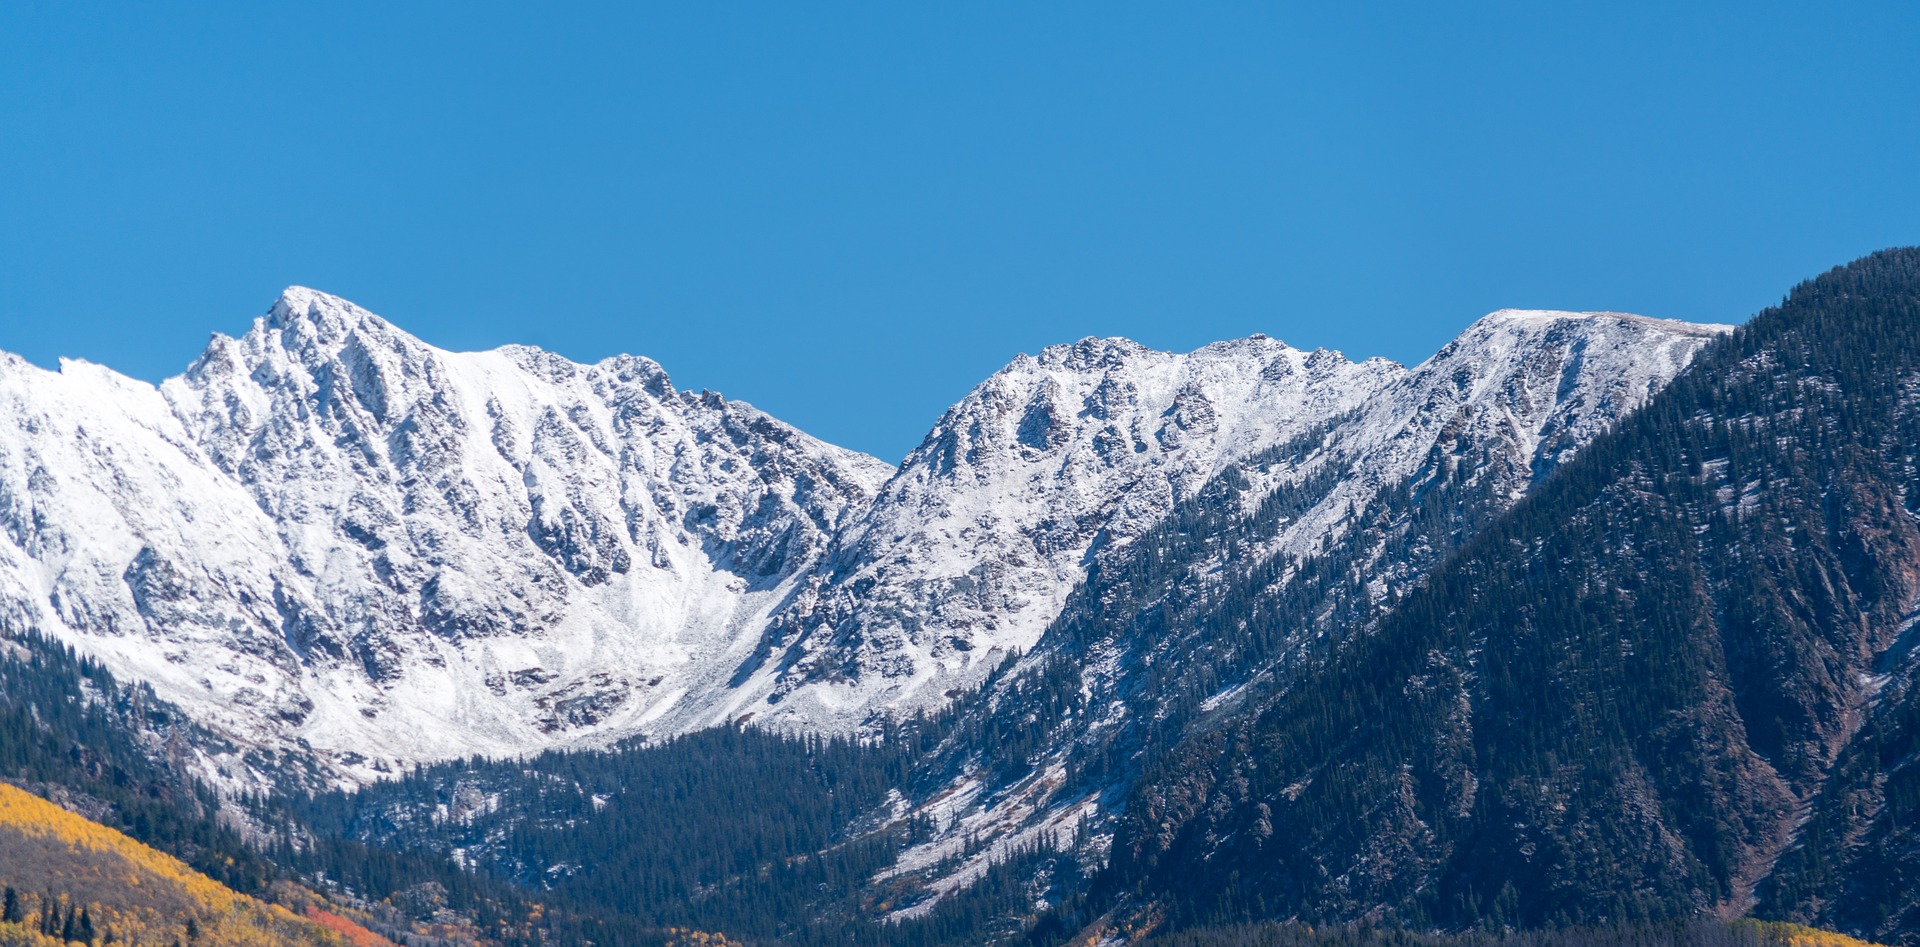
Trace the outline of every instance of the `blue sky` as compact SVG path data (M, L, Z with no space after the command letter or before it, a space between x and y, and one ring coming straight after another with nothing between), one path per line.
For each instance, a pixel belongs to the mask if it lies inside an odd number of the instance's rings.
M1033 3L120 4L24 1L0 5L0 347L44 364L77 355L156 381L186 365L213 331L240 333L285 284L302 283L353 298L437 345L464 349L527 341L585 361L628 351L658 358L680 384L750 401L825 438L897 461L944 407L1016 353L1097 333L1178 350L1261 331L1298 344L1417 362L1482 313L1505 306L1624 310L1695 320L1739 321L1803 277L1876 248L1920 239L1920 4L1439 4Z

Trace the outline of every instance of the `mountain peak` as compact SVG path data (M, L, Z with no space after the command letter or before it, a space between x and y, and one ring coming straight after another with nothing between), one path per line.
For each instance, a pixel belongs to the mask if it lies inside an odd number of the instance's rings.
M1566 318L1591 318L1614 317L1647 318L1631 314L1608 311L1582 311L1509 308L1500 309L1488 314L1484 319L1499 321L1527 321L1556 320Z
M1475 327L1503 325L1520 326L1538 325L1560 322L1611 322L1635 325L1681 335L1708 337L1732 331L1732 325L1694 323L1614 311L1575 311L1504 308L1488 314L1475 323Z
M1732 331L1732 326L1694 323L1609 311L1582 312L1507 308L1484 315L1422 364L1426 368L1451 364L1461 359L1478 362L1490 359L1514 361L1516 367L1535 357L1540 347L1556 348L1575 343L1584 348L1598 344L1603 350L1632 350L1636 352L1650 345L1657 349L1679 346L1669 353L1685 362L1701 342Z
M15 588L62 638L103 654L249 741L297 741L350 770L349 755L409 763L479 752L515 753L692 727L754 711L761 722L815 729L859 728L874 715L936 707L1042 636L1085 575L1090 553L1135 542L1229 467L1333 427L1372 464L1351 491L1329 499L1310 529L1330 531L1369 485L1408 475L1443 437L1496 445L1504 471L1558 459L1679 370L1702 340L1604 320L1583 328L1505 312L1425 373L1253 335L1174 354L1119 337L1091 337L1016 359L948 410L900 469L823 444L742 404L675 389L657 363L632 355L585 366L532 347L445 352L338 296L293 285L239 339L216 336L190 371L153 394L88 378L79 397L40 412L77 419L69 429L20 430L32 450L65 451L83 429L118 443L142 429L155 434L116 471L78 456L61 464L79 500L39 526L0 503L0 529L38 530L60 557L64 585L39 591L11 559L0 561L0 613ZM0 495L29 496L32 465L0 464ZM1297 472L1290 453L1260 461L1261 490ZM103 533L100 509L129 524ZM97 611L54 611L84 597ZM13 385L41 402L47 386Z
M1122 337L1096 337L1090 336L1073 343L1051 345L1043 348L1038 358L1042 365L1063 367L1083 371L1110 368L1155 351L1135 341Z
M358 329L373 328L383 331L397 331L393 325L375 314L343 298L295 284L284 289L261 322L262 328L290 333L298 337L308 337L317 342L336 342Z

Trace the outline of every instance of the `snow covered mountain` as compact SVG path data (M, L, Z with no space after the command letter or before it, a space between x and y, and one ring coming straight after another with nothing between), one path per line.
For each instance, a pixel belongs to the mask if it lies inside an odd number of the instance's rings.
M875 882L923 889L896 916L918 916L1022 852L1074 848L1086 864L1101 864L1113 829L1111 799L1134 779L1136 754L1239 711L1256 680L1286 677L1326 641L1361 631L1454 549L1465 543L1623 415L1647 401L1727 329L1617 314L1506 310L1484 317L1430 359L1410 369L1377 360L1356 365L1330 352L1305 353L1262 339L1210 346L1188 356L1135 352L1138 362L1111 361L1077 380L1082 416L1108 415L1094 433L1127 444L1117 463L1073 465L1089 451L1065 444L1031 476L1005 487L1021 413L979 409L996 401L1019 406L1064 387L1056 378L1029 379L1010 397L998 389L1023 363L981 386L907 463L851 537L877 519L912 523L914 515L888 509L923 464L934 482L944 470L943 432L961 430L972 445L1000 440L999 457L933 494L940 509L1027 510L1008 530L989 517L934 547L940 559L911 550L920 537L856 557L807 601L839 605L838 613L791 646L810 675L786 678L775 714L797 704L796 722L891 704L897 711L935 707L985 678L989 686L967 698L928 770L952 775L902 811L933 820L933 831ZM1008 629L951 607L940 594L887 598L916 582L966 595L1046 594L1032 624ZM1043 545L1021 526L1047 518L1091 524L1070 544ZM1153 378L1169 364L1214 381L1222 354L1238 374L1210 388ZM1129 389L1155 392L1113 412L1102 393ZM1006 672L987 679L1011 647L1024 653ZM1043 355L1042 364L1071 365L1064 346ZM1046 475L1061 465L1078 471L1071 479ZM1211 428L1176 419L1224 418ZM992 660L964 663L983 649Z
M776 717L789 720L852 719L881 706L935 706L950 689L971 683L1013 649L1031 648L1083 576L1086 556L1096 544L1135 537L1227 464L1358 407L1405 369L1382 358L1356 364L1331 351L1304 352L1263 336L1177 354L1155 351L1124 339L1088 339L1017 358L947 411L866 513L840 535L818 583L776 616L766 646L779 677L771 689Z
M187 373L156 388L70 361L54 374L9 357L0 371L0 605L10 625L51 631L223 730L270 749L314 748L351 771L471 753L501 754L640 730L692 688L722 686L731 648L756 636L762 617L813 564L848 511L863 509L892 469L878 460L823 444L746 405L674 389L658 364L633 357L584 366L529 348L460 355L433 349L347 301L295 287L241 339L216 338Z
M1224 470L1313 431L1325 434L1319 448L1298 464L1262 465L1267 481L1248 504L1329 464L1342 465L1329 490L1266 547L1265 555L1302 551L1337 538L1383 489L1405 482L1437 455L1475 444L1475 475L1499 478L1509 501L1677 374L1705 343L1729 329L1618 314L1504 310L1482 319L1428 361L1412 369L1380 358L1355 363L1332 351L1303 351L1263 336L1211 345L1185 355L1153 351L1123 339L1090 339L1018 358L949 410L866 512L840 534L818 580L775 616L764 648L773 720L855 723L866 713L936 707L979 680L1011 652L1032 650L1085 575L1090 558L1124 548ZM1378 580L1412 578L1380 562Z
M598 743L637 733L675 733L741 718L811 729L854 728L884 713L938 706L977 681L1008 652L1036 646L1096 557L1125 547L1226 469L1316 433L1354 464L1291 536L1338 530L1347 507L1417 471L1464 438L1498 439L1516 491L1670 380L1720 329L1608 314L1496 312L1418 368L1299 350L1260 336L1175 355L1093 338L1017 359L950 410L900 468L822 443L741 403L674 389L658 364L629 356L585 366L528 347L459 355L431 347L343 300L295 287L241 339L217 338L186 373L156 388L80 362L49 372L0 356L0 622L50 632L157 690L256 754L306 754L360 778L412 761ZM1272 488L1306 475L1303 466L1266 466Z

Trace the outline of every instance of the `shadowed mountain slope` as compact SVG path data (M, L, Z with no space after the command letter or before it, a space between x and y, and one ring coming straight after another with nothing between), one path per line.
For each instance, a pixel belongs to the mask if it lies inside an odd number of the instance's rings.
M1766 909L1904 943L1919 937L1907 889L1889 889L1867 866L1908 872L1911 856L1890 843L1910 805L1913 667L1904 638L1920 587L1920 532L1915 532L1915 451L1920 448L1920 250L1888 250L1816 278L1700 357L1690 371L1470 542L1367 634L1352 635L1320 664L1292 675L1244 715L1191 737L1162 757L1128 806L1108 882L1166 905L1180 922L1251 917L1392 918L1418 925L1547 924L1748 911L1764 893ZM1843 784L1856 804L1831 814Z

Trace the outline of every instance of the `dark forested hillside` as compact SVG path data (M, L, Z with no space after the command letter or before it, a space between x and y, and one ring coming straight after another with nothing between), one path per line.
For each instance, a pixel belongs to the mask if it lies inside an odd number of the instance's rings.
M1799 925L1745 921L1726 922L1696 919L1591 928L1570 928L1490 933L1478 931L1454 934L1365 925L1319 928L1297 923L1250 923L1221 928L1204 928L1148 938L1143 947L1869 947L1862 941Z
M470 866L593 916L620 917L644 930L699 927L772 942L847 945L972 944L1018 931L1033 902L1024 882L1052 854L1035 852L988 874L982 883L912 919L888 923L886 916L921 894L911 885L876 884L874 878L929 829L922 819L899 816L894 807L918 762L910 738L899 734L871 745L842 740L791 738L756 730L720 728L650 745L630 745L611 752L549 753L519 761L473 760L432 766L352 793L309 798L299 807L317 830L395 850L458 855Z
M42 638L0 636L0 778L174 856L233 890L270 902L297 888L397 940L623 945L695 942L708 930L756 943L875 945L1092 942L1123 929L1160 944L1382 947L1814 947L1793 929L1698 920L1749 915L1830 927L1891 944L1920 943L1920 518L1920 251L1894 249L1820 276L1706 351L1649 405L1577 451L1534 460L1482 407L1417 407L1444 435L1357 502L1337 491L1374 470L1316 429L1224 470L1140 538L1095 546L1086 579L1033 653L1009 655L986 682L936 714L878 724L868 740L801 738L735 726L611 750L435 764L349 793L236 792L237 773L273 765L191 726L175 709ZM199 781L213 760L228 768L224 797Z
M978 779L987 804L1032 828L1077 811L1088 843L1071 852L1086 871L1099 869L1113 822L1142 766L1192 734L1231 719L1298 673L1312 673L1331 648L1379 619L1434 566L1501 516L1513 502L1578 449L1578 440L1536 450L1511 420L1557 403L1576 387L1586 338L1573 331L1535 347L1529 370L1492 387L1498 395L1468 400L1472 371L1451 372L1440 390L1424 390L1413 426L1436 432L1417 455L1391 475L1380 467L1377 442L1340 436L1365 415L1340 416L1222 470L1139 539L1096 546L1087 575L1032 653L1010 661L977 692L962 699L920 731L941 741L918 775L935 787ZM1072 926L1068 897L1047 921Z
M215 880L245 892L261 891L278 873L268 860L216 818L219 801L214 791L194 780L177 758L189 752L191 724L144 688L123 688L103 669L60 646L35 637L0 637L0 778L65 803L68 807L178 857Z
M1796 840L1761 889L1760 913L1856 931L1882 939L1913 943L1920 928L1920 764L1920 667L1916 663L1914 635L1905 631L1894 649L1880 658L1866 683L1875 703L1856 737L1844 748Z
M288 900L287 882L311 883L342 903L365 908L363 920L392 934L412 930L418 920L386 903L396 893L424 886L438 892L439 904L468 927L486 927L495 940L515 942L544 936L528 924L528 908L511 889L463 871L443 858L387 851L334 835L315 833L292 813L284 796L250 793L225 797L199 778L191 762L197 752L226 748L144 687L122 685L98 665L36 636L0 637L0 779L60 804L63 808L181 860L187 866L235 892L272 901ZM556 917L547 926L580 923L572 918ZM313 901L309 894L295 894L293 901Z
M1531 926L1747 910L1764 893L1766 910L1909 941L1920 937L1907 891L1861 877L1861 867L1907 870L1914 849L1887 843L1911 805L1911 666L1894 662L1920 583L1920 536L1914 528L1914 456L1920 440L1920 251L1896 249L1819 276L1713 349L1645 409L1595 443L1444 565L1370 634L1356 637L1236 724L1210 729L1165 755L1131 801L1115 848L1109 889L1163 901L1178 923L1276 916L1328 921L1373 916L1421 926Z
M304 805L312 824L323 830L398 849L461 852L468 863L515 882L656 924L689 926L724 921L730 930L772 936L798 931L834 897L843 897L892 860L900 838L855 836L856 823L881 808L891 788L905 783L906 756L842 741L787 739L757 732L719 729L648 747L610 753L549 753L524 761L474 761L438 765L352 794L320 796Z

